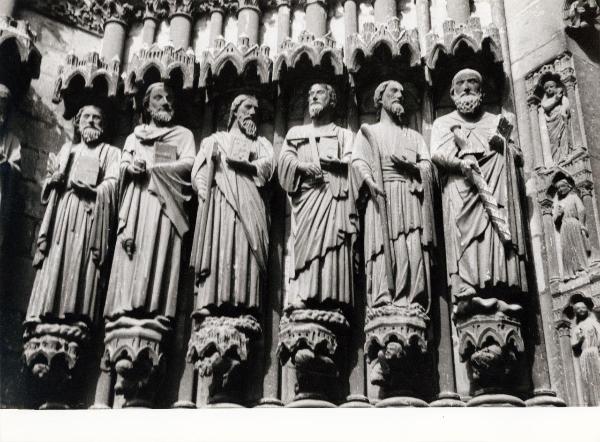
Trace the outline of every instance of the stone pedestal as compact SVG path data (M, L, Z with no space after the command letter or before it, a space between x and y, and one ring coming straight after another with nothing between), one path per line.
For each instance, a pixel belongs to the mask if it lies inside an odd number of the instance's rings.
M339 311L316 310L310 309L300 309L284 315L281 321L279 334L280 340L277 351L281 364L284 365L290 360L296 371L297 383L295 387L296 396L289 407L318 407L335 406L326 400L330 397L331 386L336 383L339 371L338 350L341 338L348 332L349 324L343 314Z
M175 13L170 18L170 30L171 40L175 49L181 48L185 50L189 47L190 43L192 28L192 17L185 13Z
M239 405L244 402L243 391L247 373L247 363L252 351L252 344L256 342L262 334L262 330L258 321L251 315L236 317L212 316L200 316L194 319L194 329L189 341L187 357L188 362L193 363L200 377L212 377L209 389L209 404L222 406L231 405Z
M89 342L89 333L88 326L82 322L72 323L43 323L26 325L24 336L24 346L23 357L31 378L36 394L43 403L41 409L60 409L69 408L66 393L70 391L72 378L77 367L82 350Z
M425 368L427 348L426 332L429 319L421 305L414 304L409 307L402 307L391 305L367 309L365 331L366 335L365 352L371 368L370 383L379 386L382 398L375 407L401 407L405 406L428 407L427 402L417 398L418 394L417 389Z
M165 343L171 332L171 324L167 318L161 317L150 319L138 319L122 316L115 320L107 322L105 329L105 351L102 361L102 368L114 370L117 376L114 390L117 395L122 394L125 399L124 407L152 407L156 392L161 383L165 366Z

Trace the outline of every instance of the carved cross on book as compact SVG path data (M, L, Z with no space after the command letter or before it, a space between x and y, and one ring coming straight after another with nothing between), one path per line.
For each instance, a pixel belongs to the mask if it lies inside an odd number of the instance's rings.
M177 153L176 146L171 144L156 142L154 145L154 164L173 162L177 159L176 155Z
M83 153L78 156L71 173L71 179L74 181L78 180L88 185L93 186L97 185L100 169L100 163L98 159L94 154Z

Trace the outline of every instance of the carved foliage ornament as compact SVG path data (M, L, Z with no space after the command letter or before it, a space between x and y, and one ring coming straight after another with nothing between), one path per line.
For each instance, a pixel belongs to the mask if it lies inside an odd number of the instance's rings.
M579 28L589 26L593 26L600 30L600 3L596 0L566 0L564 4L564 18L567 26L573 28Z

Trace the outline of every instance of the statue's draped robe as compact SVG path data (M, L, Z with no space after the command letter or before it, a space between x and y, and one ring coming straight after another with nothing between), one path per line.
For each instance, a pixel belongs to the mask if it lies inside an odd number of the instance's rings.
M118 235L104 313L104 317L111 318L126 314L146 316L163 316L175 318L181 259L182 238L190 228L183 203L189 200L190 173L195 155L194 135L186 128L179 126L160 128L143 125L137 127L125 142L121 162L120 208L119 212ZM154 164L154 151L156 142L176 146L176 161ZM140 159L146 161L147 175L140 179L125 173L127 166ZM128 256L122 244L131 239L135 248L132 258Z
M594 313L590 312L588 317L577 324L571 332L571 335L574 347L579 347L577 340L577 336L580 330L584 337L583 341L580 346L579 361L582 379L585 385L585 391L587 398L587 405L592 406L596 406L600 405L600 354L599 350L600 342L600 324L597 319L593 317Z
M370 197L367 204L364 221L364 252L366 268L368 305L375 307L392 303L399 306L409 306L414 303L421 304L427 311L430 303L430 252L434 243L433 220L433 170L426 144L422 136L412 129L398 125L377 123L368 127L377 142L379 150L369 144L368 138L360 130L354 143L352 164L359 190L367 178L379 183L378 177L383 177L383 187L386 194L389 233L396 293L390 294L387 280L383 241L382 221L378 205ZM391 155L418 161L419 177L398 169L392 164Z
M50 185L50 175L46 179L42 191L42 201L47 207L40 228L34 262L37 271L26 316L26 322L36 322L46 319L72 319L93 321L98 315L102 300L102 287L106 288L105 282L113 244L117 210L117 190L120 152L118 148L102 143L94 148L89 148L83 144L73 145L69 143L63 146L58 155L59 169L66 176L66 183L57 187ZM70 183L78 158L82 155L97 157L100 166L96 195L78 193Z
M4 242L5 230L9 222L9 214L11 202L10 196L13 192L12 188L15 182L16 173L20 172L21 148L19 140L8 129L4 133L0 133L0 152L5 156L4 160L0 164L0 248Z
M274 170L272 146L263 136L254 141L240 134L235 135L225 132L218 132L204 140L196 157L192 173L192 185L198 196L199 204L191 261L196 270L196 310L208 307L220 307L225 304L250 309L260 307L267 267L269 238L269 215L264 187L269 182ZM208 167L213 147L216 142L220 153L220 160L215 166L205 232L200 232L207 193ZM226 157L239 158L241 151L256 166L257 174L253 176L235 170L226 163ZM205 234L202 248L199 241L201 234Z
M519 181L516 167L514 145L509 142L505 152L497 152L489 147L489 138L496 133L498 117L485 111L478 122L472 123L466 121L455 111L438 119L433 123L431 139L431 153L433 162L438 166L441 176L445 241L449 282L455 295L467 284L476 289L508 287L523 292L527 290L525 263L526 247L523 228L523 214L520 202ZM459 162L465 155L475 155L483 176L499 206L508 220L512 243L504 245L492 224L476 189L461 173ZM461 126L471 144L472 151L463 151L459 154L451 129L455 125Z
M577 273L587 270L588 266L588 258L591 251L588 232L585 226L586 215L583 203L577 194L572 191L555 205L553 217L559 228L562 253L563 274L566 279L571 279L577 276ZM558 208L561 205L563 209L563 214L559 215Z
M281 152L278 167L279 180L282 187L289 195L292 208L295 270L290 296L287 302L293 302L297 299L319 303L352 304L353 297L352 245L356 230L356 219L354 205L353 187L348 177L353 135L349 130L341 128L332 123L315 129L312 125L294 127L288 132ZM297 169L300 162L311 163L320 167L320 158L329 156L346 162L348 166L345 170L335 171L323 170L323 178L313 178L302 175Z
M557 164L568 157L571 147L569 142L568 119L563 116L562 106L563 102L567 100L564 96L559 103L552 107L548 100L544 99L541 104L542 104L544 119L548 133L551 148L551 152L554 163Z

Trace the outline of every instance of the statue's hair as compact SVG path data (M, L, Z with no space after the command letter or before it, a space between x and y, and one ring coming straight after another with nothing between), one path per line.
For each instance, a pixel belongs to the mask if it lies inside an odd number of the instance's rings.
M228 120L227 129L230 130L235 120L235 115L242 103L249 99L257 100L256 96L248 94L241 94L236 96L232 102L230 108L229 118Z
M160 87L161 87L171 95L173 94L172 88L163 82L155 82L149 86L146 90L143 101L143 117L146 122L149 121L148 116L148 110L149 102L152 91Z
M375 90L373 98L374 104L376 110L380 111L382 106L382 101L383 95L388 86L393 82L400 84L400 90L403 91L404 89L402 85L398 81L394 80L386 80L378 85Z
M100 106L93 104L88 104L82 106L77 113L73 120L74 132L74 137L73 142L77 143L81 142L81 132L79 127L80 125L80 120L83 113L84 109L89 107L93 107L99 110L102 118L101 129L102 127L103 135L104 136L106 124L104 110Z
M309 89L309 92L312 87L316 85L320 85L324 87L327 91L329 95L330 102L330 106L332 109L336 107L337 103L337 95L335 90L334 87L327 83L323 82L314 82Z
M478 80L481 85L483 82L483 78L481 74L477 71L473 69L465 68L467 69L463 69L456 73L452 79L450 93L452 95L454 95L454 91L455 83L462 77L467 75L471 75L475 76Z

